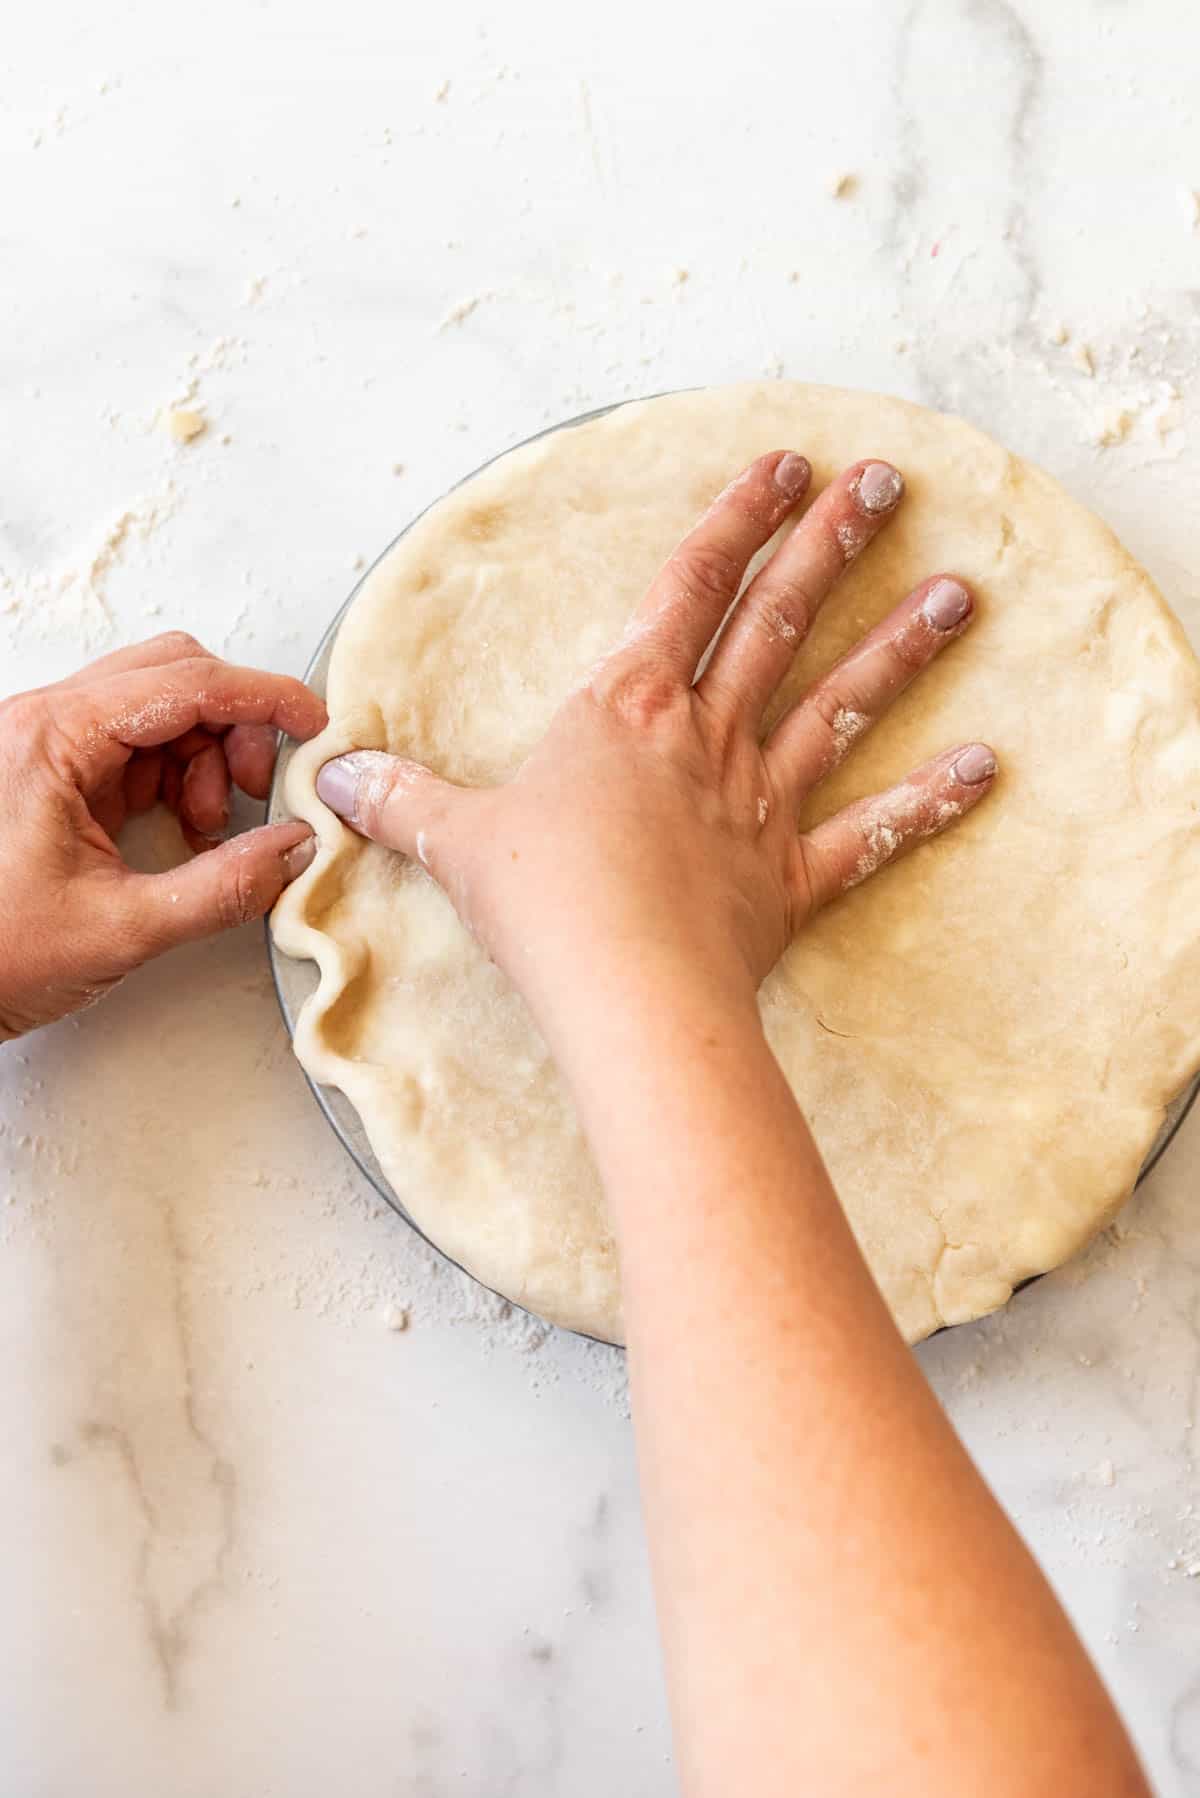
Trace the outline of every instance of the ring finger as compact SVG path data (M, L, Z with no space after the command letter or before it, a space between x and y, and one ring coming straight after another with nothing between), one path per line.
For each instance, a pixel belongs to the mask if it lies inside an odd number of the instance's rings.
M973 614L973 597L962 582L948 575L935 575L922 583L850 652L814 684L778 722L763 750L775 784L799 806L813 786L841 763L847 753L929 663L969 627Z
M190 759L183 774L179 812L180 822L205 839L214 839L222 835L228 825L230 782L229 772L221 746L215 743L202 749Z

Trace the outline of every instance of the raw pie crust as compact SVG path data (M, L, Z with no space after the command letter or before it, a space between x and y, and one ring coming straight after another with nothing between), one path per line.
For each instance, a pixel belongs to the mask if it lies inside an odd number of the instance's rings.
M1002 781L978 814L842 899L806 929L761 990L765 1029L813 1129L875 1277L909 1340L1003 1305L1016 1283L1065 1259L1109 1219L1130 1191L1168 1103L1200 1062L1200 671L1173 613L1106 527L1049 478L958 419L871 394L774 382L668 396L544 438L502 458L425 514L371 575L339 632L328 681L329 728L291 761L287 799L320 833L320 855L275 908L275 939L286 953L316 959L322 979L296 1030L295 1051L312 1076L347 1093L398 1196L430 1238L485 1283L552 1321L620 1341L619 1271L600 1188L567 1091L524 1007L421 867L356 838L316 800L314 774L328 756L357 745L412 755L462 783L502 781L532 748L568 690L615 641L652 575L716 491L757 453L794 446L813 460L814 491L851 460L877 454L904 469L909 492L896 519L834 591L778 699L787 703L928 572L951 569L973 584L979 609L973 629L909 691L812 800L809 821L897 779L939 748L983 736L999 751Z

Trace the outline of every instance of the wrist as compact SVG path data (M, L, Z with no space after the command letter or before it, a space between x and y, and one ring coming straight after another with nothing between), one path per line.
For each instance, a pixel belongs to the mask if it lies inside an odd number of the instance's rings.
M624 953L584 955L562 970L543 964L536 984L523 983L526 998L542 1031L578 1095L594 1088L608 1088L627 1080L645 1078L647 1062L665 1077L677 1066L683 1079L687 1077L687 1053L736 1041L742 1053L766 1048L755 984L749 973L734 966L706 967L672 953L640 946Z

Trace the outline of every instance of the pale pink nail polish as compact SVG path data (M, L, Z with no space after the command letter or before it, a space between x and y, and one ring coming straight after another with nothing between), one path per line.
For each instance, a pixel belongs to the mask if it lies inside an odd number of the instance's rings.
M870 463L863 470L851 487L851 492L860 509L873 516L889 511L897 504L904 490L904 480L898 470L885 463Z
M338 816L353 824L356 820L356 803L359 774L355 756L351 754L325 763L318 773L315 784L318 797Z
M774 483L789 498L798 497L808 485L811 475L811 466L806 457L789 451L781 459L774 471Z
M963 751L953 764L953 772L959 784L972 785L980 784L995 774L997 770L997 760L992 751L983 744L975 744Z
M959 583L943 577L930 587L920 608L924 618L936 631L943 632L951 630L965 618L970 608L970 598L965 588Z

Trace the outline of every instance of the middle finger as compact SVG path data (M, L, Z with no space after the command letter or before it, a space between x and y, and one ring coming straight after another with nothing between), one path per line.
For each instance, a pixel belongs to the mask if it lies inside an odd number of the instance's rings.
M228 824L229 812L230 777L222 747L215 743L202 749L189 760L183 777L179 811L181 823L188 825L202 837L212 839L223 834Z
M853 464L823 490L779 549L751 581L717 643L713 657L698 685L701 696L711 699L721 712L735 714L757 729L770 698L788 670L819 609L844 569L855 559L893 515L904 492L903 476L890 463L870 461Z
M225 756L232 779L239 788L252 798L264 800L268 797L277 753L277 735L270 727L259 725L234 725L225 737L223 744Z

